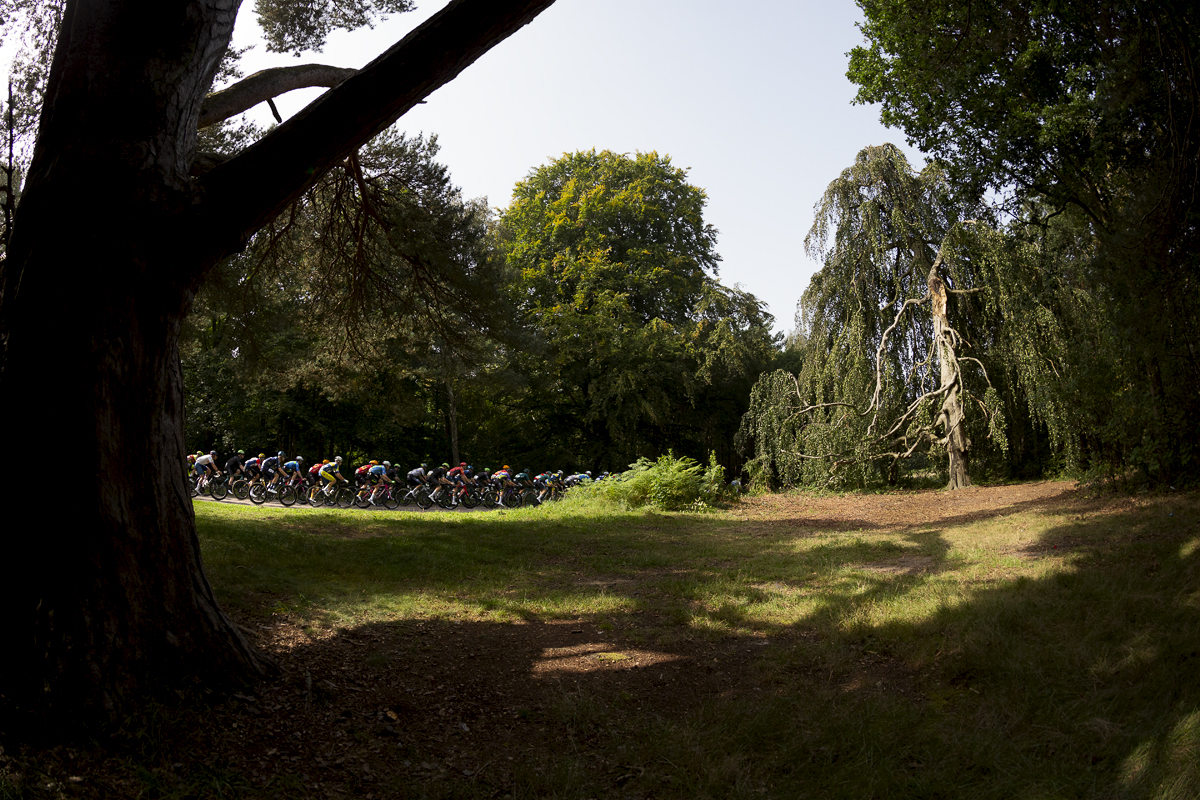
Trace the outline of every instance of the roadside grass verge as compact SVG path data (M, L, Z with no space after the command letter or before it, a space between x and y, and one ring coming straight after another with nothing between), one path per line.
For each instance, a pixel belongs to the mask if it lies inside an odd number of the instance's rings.
M751 637L771 642L753 677L759 691L699 702L688 713L641 718L611 698L565 691L551 708L555 723L571 731L609 731L608 757L636 766L624 788L669 797L1111 797L1180 798L1200 796L1200 500L1193 494L1146 500L1133 510L1095 514L1069 502L1054 511L999 513L969 524L849 531L742 521L733 513L694 515L561 507L475 514L391 514L326 511L288 512L205 505L197 510L207 568L224 602L252 615L286 614L308 626L336 628L396 619L455 619L500 624L517 620L588 619L631 640L660 646ZM584 797L606 789L587 780L583 754L523 788L531 794Z

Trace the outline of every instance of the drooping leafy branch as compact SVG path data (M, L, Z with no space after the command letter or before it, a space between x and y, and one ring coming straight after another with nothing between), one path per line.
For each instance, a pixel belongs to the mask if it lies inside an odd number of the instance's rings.
M1001 411L980 359L965 353L973 345L962 324L951 325L951 314L973 328L981 322L972 295L982 290L970 251L972 220L965 220L936 165L916 174L895 146L864 148L853 165L832 182L818 205L817 219L806 241L807 250L825 264L801 300L806 354L800 375L775 374L761 380L742 428L743 441L755 440L757 472L774 474L785 483L862 484L877 478L880 469L894 482L900 462L914 457L922 446L942 449L947 456L950 489L970 484L967 456L971 445L965 429L968 405L978 405L985 419L994 421ZM1002 425L990 426L1003 447Z

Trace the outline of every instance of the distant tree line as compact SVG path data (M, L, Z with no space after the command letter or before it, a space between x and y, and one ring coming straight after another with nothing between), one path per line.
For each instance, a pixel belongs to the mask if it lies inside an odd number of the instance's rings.
M773 319L754 295L719 283L716 232L703 218L706 195L663 155L581 151L534 170L516 187L510 206L497 216L481 202L465 201L436 157L437 141L387 132L323 178L298 204L218 269L204 286L187 321L182 351L187 397L187 442L192 449L281 448L311 457L369 455L404 463L447 459L599 470L616 469L669 451L717 456L731 471L742 466L733 441L754 381L779 357ZM236 130L213 132L214 149L236 145Z

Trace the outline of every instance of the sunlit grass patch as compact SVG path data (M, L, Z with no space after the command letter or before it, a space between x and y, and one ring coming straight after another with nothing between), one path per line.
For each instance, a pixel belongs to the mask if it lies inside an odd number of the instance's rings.
M541 509L469 514L294 512L207 506L197 509L205 561L222 602L249 616L280 615L301 625L348 628L371 622L406 620L495 624L586 620L606 636L583 644L596 653L650 652L681 662L698 648L743 647L757 654L744 659L736 693L697 702L687 713L635 719L635 699L578 689L539 711L541 724L566 726L625 770L621 785L633 793L669 797L1034 797L1194 797L1200 695L1200 503L1190 498L1133 505L1122 513L1045 509L1003 512L933 525L855 526L748 523L738 512L702 515L588 510L563 503ZM584 762L563 753L564 769L538 771L522 791L581 797L601 793ZM551 654L536 662L565 669L568 662Z

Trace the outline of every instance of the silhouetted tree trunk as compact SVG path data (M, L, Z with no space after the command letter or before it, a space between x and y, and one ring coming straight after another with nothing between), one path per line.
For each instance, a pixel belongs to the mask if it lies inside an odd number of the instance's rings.
M221 611L203 572L189 494L184 481L183 406L178 351L179 327L205 274L349 153L550 4L554 0L457 0L375 61L246 151L197 178L192 176L199 112L232 32L238 0L69 0L65 10L33 158L6 260L0 268L0 448L19 469L9 478L53 475L70 480L70 495L22 525L10 516L0 584L9 623L0 673L4 710L47 721L112 719L140 697L196 680L225 684L261 676L273 666Z

